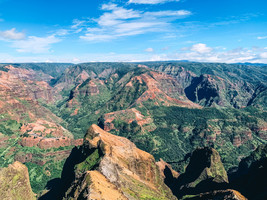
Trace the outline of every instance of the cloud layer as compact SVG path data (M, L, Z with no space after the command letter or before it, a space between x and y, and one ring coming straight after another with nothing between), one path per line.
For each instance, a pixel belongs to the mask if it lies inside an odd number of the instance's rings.
M44 56L22 57L13 57L7 54L0 54L0 62L45 62L43 61L52 62L72 62L76 63L87 62L128 62L151 61L157 61L180 60L186 60L200 62L235 63L242 63L246 62L257 63L267 63L267 47L265 48L250 49L246 48L240 48L228 50L223 50L220 48L212 48L207 45L203 43L198 43L191 46L184 48L180 51L169 53L155 53L159 51L157 49L149 48L145 49L145 54L143 50L136 54L127 54L107 53L103 53L95 54L97 53L83 54L76 54L56 56L52 54L45 54ZM203 46L207 49L203 51Z
M29 36L27 39L23 40L14 41L12 45L17 51L17 52L26 53L48 53L51 47L51 43L52 44L60 42L60 39L57 38L53 35L45 37L43 37Z
M103 4L101 9L105 12L98 18L93 20L95 24L91 24L92 28L91 27L86 29L86 33L79 37L84 40L97 42L98 41L106 41L114 39L117 39L121 37L137 35L143 34L151 32L163 32L172 28L170 22L191 15L191 12L186 10L177 10L175 11L169 10L153 12L145 12L137 10L123 8L115 4ZM81 24L76 22L75 28L79 29Z

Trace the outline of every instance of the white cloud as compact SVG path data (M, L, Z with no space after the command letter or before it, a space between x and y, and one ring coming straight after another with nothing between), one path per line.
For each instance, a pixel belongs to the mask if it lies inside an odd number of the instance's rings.
M181 0L129 0L128 4L129 3L140 4L158 4L170 2L177 2Z
M147 52L153 52L155 50L152 48L148 48L144 50Z
M264 52L260 54L260 58L267 59L267 52Z
M82 32L86 27L86 23L88 23L84 20L80 21L82 20L75 19L72 21L72 25L67 28L65 28L59 29L54 32L54 35L61 36L66 36L72 34L76 34Z
M74 63L78 63L82 61L80 59L75 57L75 58L72 59L73 64Z
M267 36L260 36L256 38L260 40L267 39Z
M178 19L191 15L191 11L182 10L170 11L170 10L154 12L146 12L138 10L128 9L119 6L115 4L103 4L101 9L105 12L98 18L93 20L94 24L93 23L89 24L90 28L87 28L86 33L82 36L79 37L84 40L97 42L98 41L105 41L120 38L118 37L137 35L152 32L169 32L172 28L171 22ZM87 22L90 23L90 21Z
M12 29L4 31L0 31L0 39L5 40L21 40L25 38L25 34L21 32L17 32L15 28L12 28Z
M114 37L113 35L101 34L87 33L83 36L80 36L81 39L88 41L107 41L115 38Z
M122 62L157 61L180 60L186 60L200 62L207 62L230 63L248 62L255 63L267 63L267 49L263 49L253 50L253 48L240 48L234 49L227 51L220 49L213 48L215 49L208 53L201 54L197 52L191 51L189 47L186 52L184 51L179 51L175 53L163 53L157 54L153 52L149 54L145 53L139 54L127 54L107 53L103 53L99 54L95 53L87 54L78 54L60 55L46 54L30 56L18 56L14 57L10 55L6 54L0 53L0 63L7 62L43 62L48 60L52 62L73 62L77 63L82 62L102 62Z
M188 16L192 14L190 11L184 10L172 11L168 10L166 11L150 12L146 12L145 14L150 16L161 17L165 17L163 16L170 17L170 16L183 17Z
M50 35L52 36L43 37L29 36L27 39L23 40L18 40L13 42L12 47L17 48L15 49L19 52L28 53L48 53L51 47L51 44L57 43L61 41L58 37L57 39L54 35Z
M117 7L117 5L115 4L104 4L102 7L103 10L111 11L113 12L107 12L102 15L98 20L96 20L99 25L102 26L113 26L122 23L121 19L122 20L131 19L140 17L140 13L131 9L126 9L121 7Z
M198 43L200 44L194 45L191 47L182 48L182 52L177 53L175 56L172 56L173 59L184 60L196 61L201 62L215 62L236 63L251 62L253 63L258 62L263 63L267 63L267 53L265 49L260 48L256 49L252 47L253 48L247 49L249 48L238 48L227 51L225 49L221 48L215 48L207 47L207 45L202 43Z
M103 4L102 6L102 10L113 10L117 8L117 5L112 3L108 3L110 4Z
M69 30L65 29L61 29L57 30L55 34L59 36L64 36L69 34Z
M208 45L201 43L200 43L193 45L190 49L191 51L196 52L203 54L204 53L208 53L212 51L213 50L212 48L207 46Z
M77 27L81 27L80 26L85 24L86 22L87 21L83 20L74 19L73 21L73 25L71 27L72 29L76 29Z

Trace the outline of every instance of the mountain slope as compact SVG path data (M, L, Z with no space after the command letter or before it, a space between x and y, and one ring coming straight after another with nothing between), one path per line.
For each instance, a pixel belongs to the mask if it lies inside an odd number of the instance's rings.
M139 149L131 142L125 138L113 135L103 130L96 125L92 125L88 130L84 138L83 146L73 151L74 156L72 154L66 162L61 179L61 184L64 185L63 190L63 199L85 199L90 198L115 200L116 199L176 199L172 194L169 188L164 184L163 179L154 159L153 156ZM49 192L40 199L46 199L51 198ZM58 191L58 187L52 190Z
M177 62L153 62L151 63L142 63L152 69L168 74L176 78L179 82L183 84L187 97L191 100L204 106L215 106L217 105L227 107L241 108L251 104L256 95L261 99L264 98L262 93L266 91L267 85L267 66L253 66L233 64L211 63L199 63ZM266 109L264 102L259 100L257 106ZM257 89L261 86L261 90Z
M30 178L34 192L38 193L45 186L46 181L60 175L61 171L60 167L62 160L66 159L74 145L78 145L80 141L75 141L72 134L61 125L65 122L41 104L53 103L62 97L48 84L53 77L39 70L35 71L30 67L21 68L17 66L9 65L0 68L0 74L0 160L0 167L4 167L15 161L19 161L25 163L29 169ZM38 173L45 171L45 174Z

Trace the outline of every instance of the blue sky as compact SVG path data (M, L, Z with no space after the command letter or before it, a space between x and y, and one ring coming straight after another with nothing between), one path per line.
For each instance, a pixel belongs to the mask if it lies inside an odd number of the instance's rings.
M225 62L229 63L242 62L256 62L267 63L267 1L262 0L130 0L30 0L0 0L0 62L69 62L110 61L145 61L168 60L185 60L209 62Z

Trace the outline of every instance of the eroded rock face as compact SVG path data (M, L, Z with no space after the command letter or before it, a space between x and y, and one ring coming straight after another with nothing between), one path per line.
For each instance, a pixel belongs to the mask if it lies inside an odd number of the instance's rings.
M173 192L179 197L190 194L197 194L207 192L218 189L224 188L228 183L228 177L223 165L221 161L219 153L215 149L208 147L199 148L194 151L190 159L190 162L186 169L185 173L179 176L177 180L176 185L172 186Z
M75 142L71 133L60 125L61 119L45 108L38 102L40 99L45 103L52 103L59 97L48 83L53 78L46 74L29 69L18 68L11 65L3 67L5 70L0 72L0 114L6 117L0 120L7 120L16 121L17 125L8 135L12 135L15 131L20 131L21 137L19 144L30 147L37 146L45 149L53 147L68 146ZM4 145L4 141L0 137L0 146Z
M249 105L255 105L259 104L264 105L263 101L265 101L260 97L265 95L266 89L266 85L262 84L258 85L248 81L248 78L245 79L241 78L242 70L238 69L241 66L236 66L236 71L231 71L233 70L226 65L223 71L219 70L214 66L201 66L201 64L197 67L191 68L191 66L184 63L176 65L171 63L166 65L147 65L153 69L168 74L176 78L178 82L180 82L185 90L186 96L194 102L204 106L225 106L229 107L240 108L245 107Z
M36 198L33 192L32 191L30 184L28 171L27 167L19 162L18 163L17 161L12 164L11 164L6 168L1 169L0 172L0 196L2 200L35 200Z
M82 162L78 162L74 167L75 173L75 177L73 181L65 194L65 199L109 199L107 200L123 199L176 199L168 187L164 184L162 176L153 156L139 149L131 142L125 138L113 135L103 130L96 125L92 125L88 130L84 138L84 143L82 147L82 154L85 158Z
M48 75L44 74L39 74L33 70L29 70L20 68L16 68L11 65L10 66L6 66L7 71L1 71L0 76L0 95L2 96L2 92L5 92L5 96L4 94L3 97L7 99L15 96L18 97L30 98L34 100L40 99L40 98L46 101L46 102L50 102L54 101L55 94L53 90L46 81L48 81L52 79L52 77Z
M80 139L75 140L70 138L65 137L53 138L48 138L37 136L30 135L26 137L22 137L19 142L19 143L21 146L34 147L38 147L42 149L57 148L62 147L75 145L76 146L82 145L82 140Z
M202 107L188 100L185 96L182 86L175 79L170 76L163 73L153 72L155 71L151 71L148 73L144 73L139 76L136 76L132 78L130 82L128 82L126 86L130 86L134 85L137 80L140 84L145 84L147 88L145 92L136 100L135 104L143 104L141 103L150 99L154 101L155 101L155 105L160 105L160 102L164 102L163 104L166 106L171 106L171 105L183 107L196 108L200 108Z

